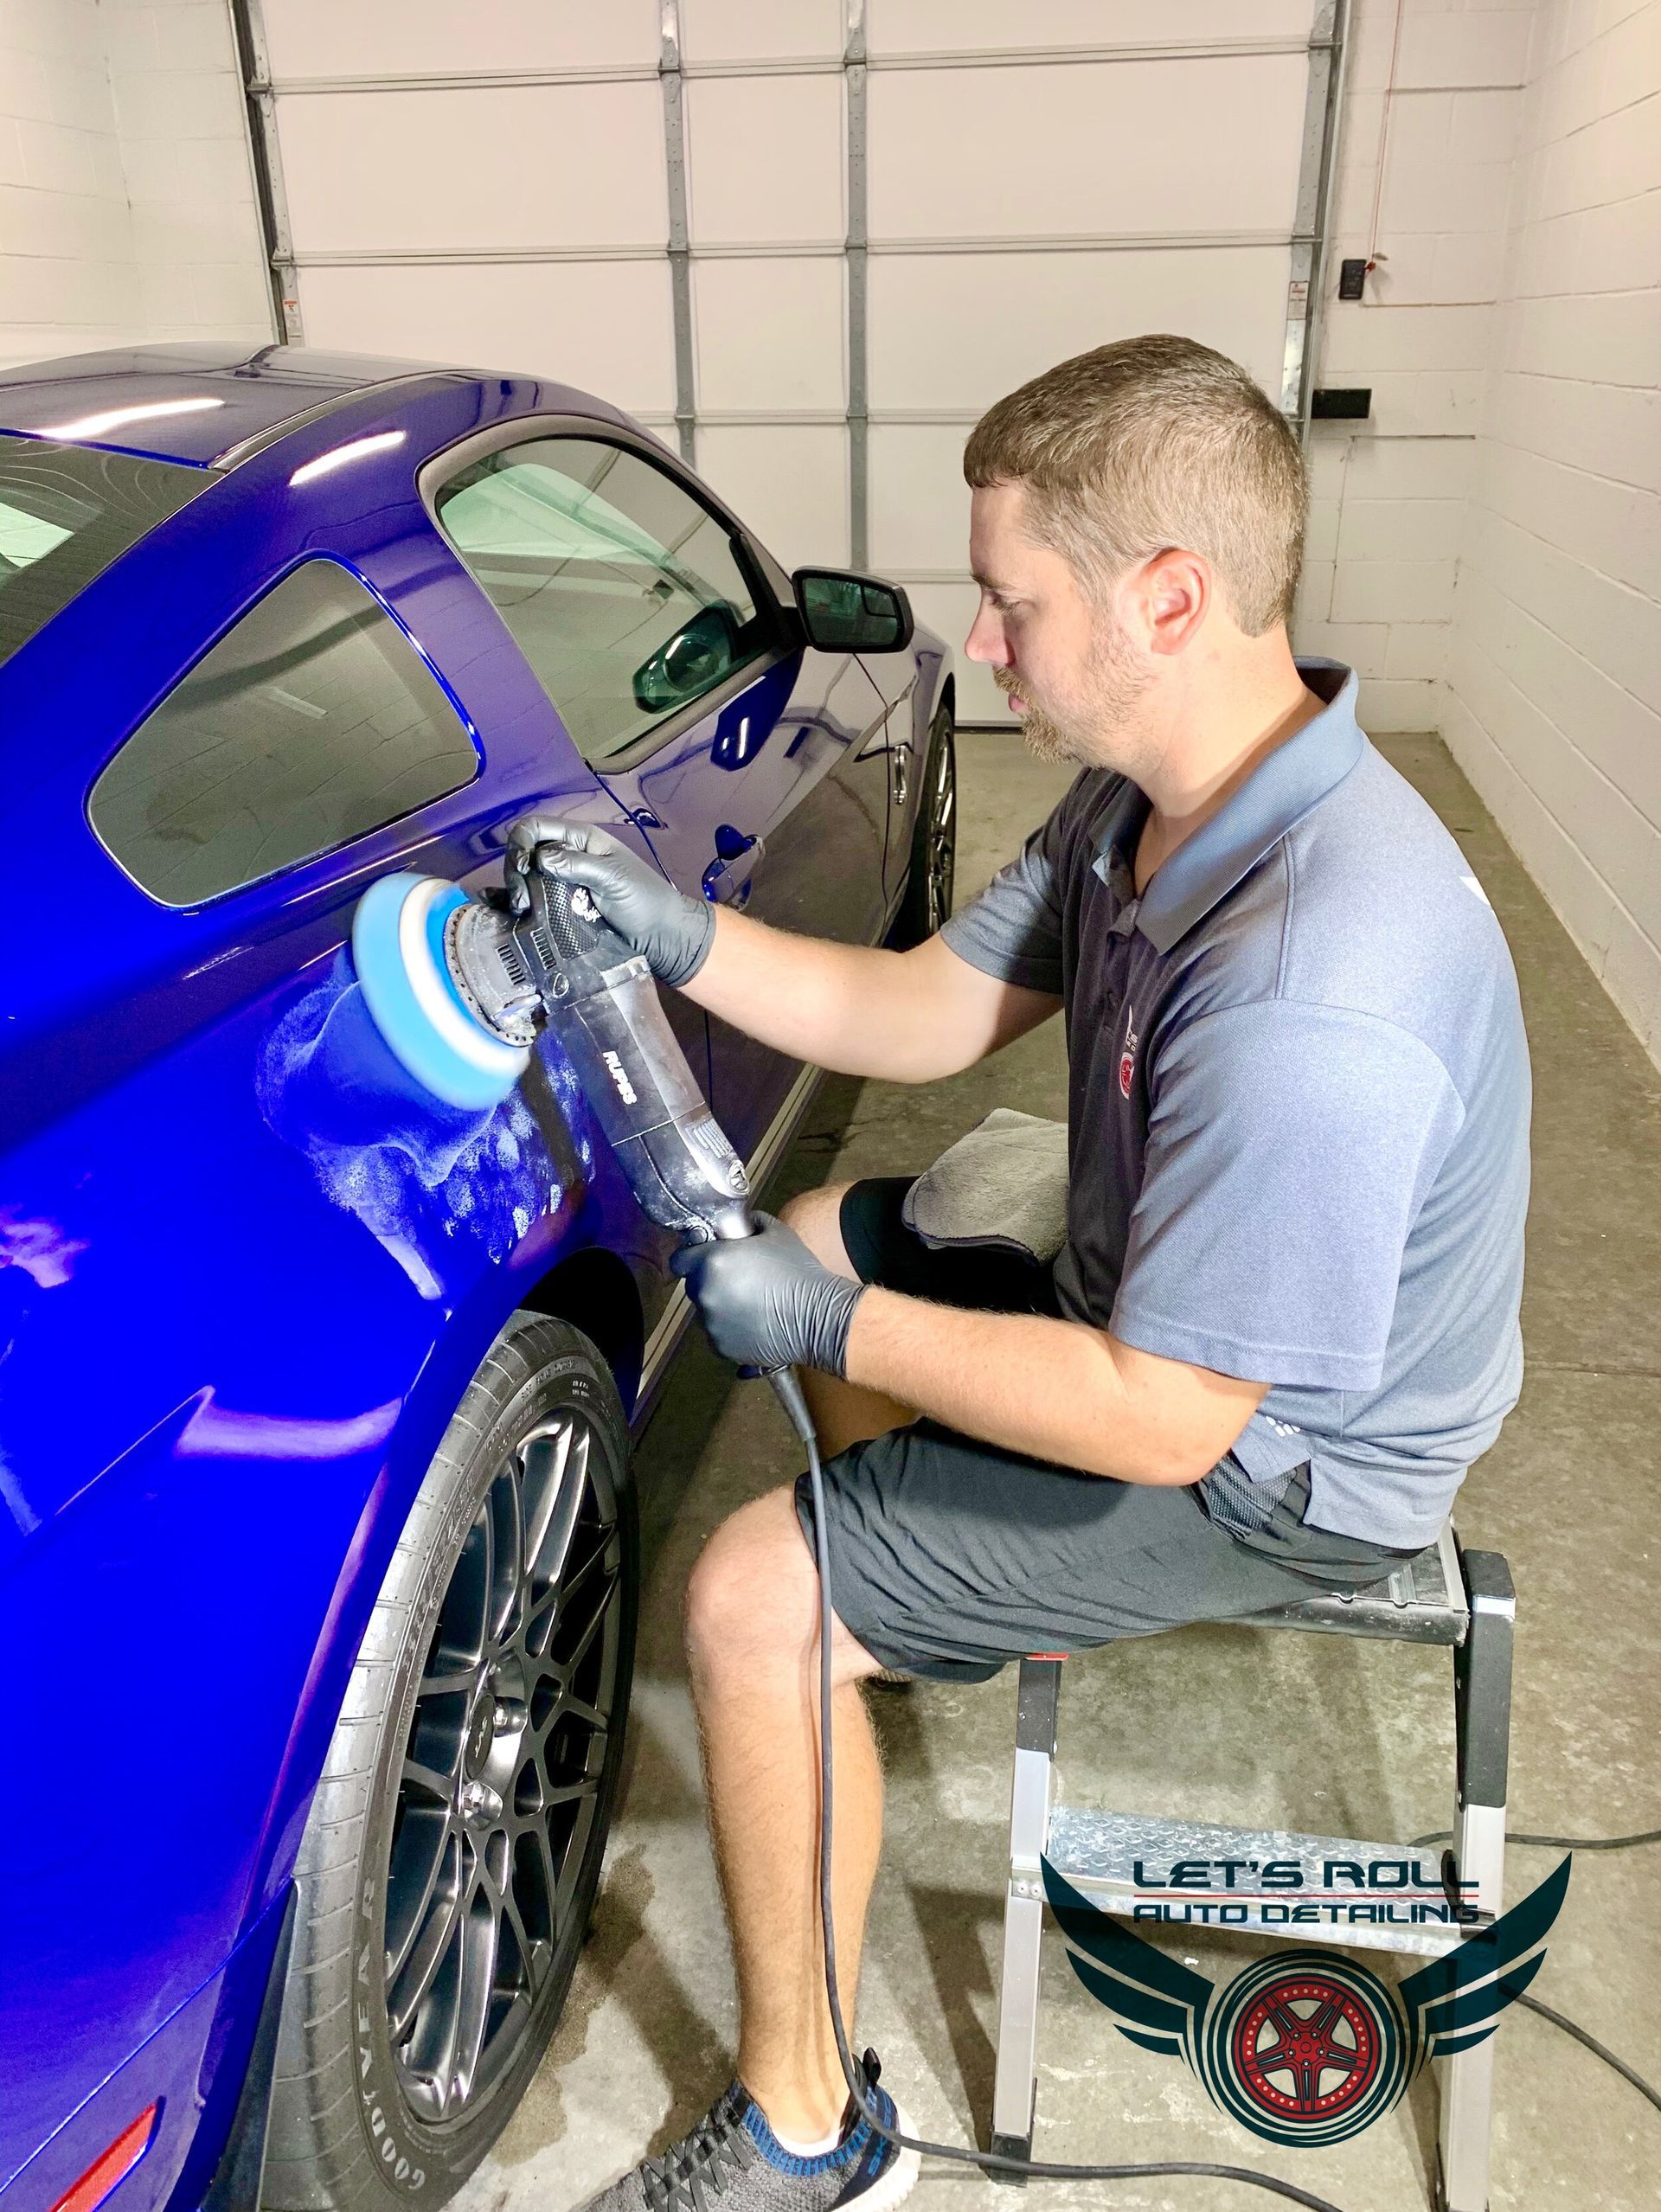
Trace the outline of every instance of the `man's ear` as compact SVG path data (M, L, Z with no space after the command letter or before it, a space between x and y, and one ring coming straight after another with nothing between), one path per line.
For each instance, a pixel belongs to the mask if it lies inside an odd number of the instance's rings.
M1183 548L1168 548L1147 560L1138 580L1148 650L1155 654L1177 655L1190 646L1211 610L1215 592L1210 565L1204 556Z

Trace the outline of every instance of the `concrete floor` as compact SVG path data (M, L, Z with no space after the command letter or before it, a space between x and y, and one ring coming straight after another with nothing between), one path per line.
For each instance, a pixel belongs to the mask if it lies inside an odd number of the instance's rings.
M1523 1398L1496 1447L1466 1482L1457 1518L1465 1541L1507 1553L1520 1591L1510 1822L1522 1831L1607 1837L1661 1824L1655 1535L1661 1403L1661 1082L1439 742L1424 737L1385 747L1456 832L1504 921L1521 976L1537 1082ZM729 2077L736 2021L727 1946L706 1833L677 1619L687 1572L707 1534L741 1501L797 1472L798 1452L767 1392L735 1385L700 1343L689 1349L639 1452L653 1542L635 1691L632 1764L596 1923L563 2023L529 2096L459 2203L463 2212L563 2212L688 2125ZM1451 1811L1451 1700L1446 1653L1222 1627L1194 1629L1095 1655L1068 1668L1061 1729L1068 1798L1155 1813L1402 1840L1446 1824ZM985 2126L1014 1697L1014 1670L982 1689L925 1685L875 1697L889 1787L886 1856L874 1904L858 2023L915 2123L937 2139L972 2139ZM1047 1941L1036 2155L1065 2162L1202 2159L1268 2168L1351 2212L1410 2212L1427 2202L1435 2151L1436 2069L1362 2137L1324 2152L1276 2151L1220 2116L1183 2066L1127 2044L1068 1973L1053 1940ZM1661 2204L1661 2113L1547 2022L1514 2009L1500 2035L1492 2207L1629 2212ZM920 1169L996 1103L1064 1114L1061 1041L1057 1023L979 1068L926 1091L828 1083L775 1189ZM1581 1856L1535 1992L1661 2082L1661 1941L1648 1884L1661 1869L1661 1848ZM964 737L960 900L983 882L1065 784L1007 734ZM1186 2178L1047 2187L1039 2204L1222 2212L1278 2201L1235 2182ZM914 2205L1010 2207L979 2175L927 2166ZM1203 1972L1227 1978L1254 1947L1211 1938L1183 1949ZM1510 1858L1511 1900L1555 1865L1555 1852L1521 1848Z

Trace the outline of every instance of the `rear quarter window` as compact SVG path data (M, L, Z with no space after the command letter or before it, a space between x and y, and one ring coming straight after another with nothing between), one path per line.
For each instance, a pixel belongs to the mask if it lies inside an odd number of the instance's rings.
M475 744L432 671L362 580L331 561L316 560L291 573L239 620L139 726L97 779L87 807L93 830L114 858L151 897L170 907L190 907L337 848L471 783L480 766Z

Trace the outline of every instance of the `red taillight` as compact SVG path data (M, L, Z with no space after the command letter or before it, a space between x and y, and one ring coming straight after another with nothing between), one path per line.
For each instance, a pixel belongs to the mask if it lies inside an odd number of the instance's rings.
M139 2161L147 2148L159 2107L154 2103L130 2125L55 2206L52 2212L93 2212Z

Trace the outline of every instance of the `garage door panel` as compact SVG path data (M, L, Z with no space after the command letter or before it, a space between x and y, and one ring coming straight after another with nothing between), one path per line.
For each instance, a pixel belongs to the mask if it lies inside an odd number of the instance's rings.
M870 278L870 376L873 406L885 409L981 408L1056 361L1112 340L1156 328L1182 332L1231 354L1273 391L1279 383L1289 253L1282 247L1180 251L873 257Z
M881 574L907 570L967 570L970 491L962 477L962 457L969 424L878 426L870 433L871 465L870 536L872 566Z
M454 0L264 0L263 16L273 70L279 76L398 75L621 65L655 66L659 50L657 0L606 0L604 7L550 6L548 0L491 0L489 6L459 7Z
M843 43L842 0L792 0L785 7L776 0L681 0L682 45L684 57L692 63L717 61L798 58L840 58Z
M686 87L690 232L695 244L766 241L841 241L843 232L842 88L839 74L693 80Z
M618 84L286 96L277 104L289 212L296 247L301 253L369 248L522 250L552 246L661 244L668 226L660 95L655 83Z
M1307 35L1312 18L1311 0L1116 0L1108 7L1100 0L1046 0L1041 11L1012 12L1006 0L884 0L869 10L869 46L873 55L922 52L949 53L1023 47L1160 44Z
M842 426L789 426L741 427L706 426L699 431L697 458L698 471L733 508L775 557L790 567L806 564L845 565L849 556L847 436Z
M1307 64L1300 54L1241 59L877 72L870 77L870 220L873 239L1289 230L1294 205Z
M844 276L841 259L797 258L702 260L693 267L693 286L699 405L711 411L841 410L845 403Z
M301 300L307 339L317 346L389 353L496 370L529 372L592 391L632 412L668 413L675 403L669 275L663 264L630 263L555 265L406 265L376 267L311 267L301 274Z

